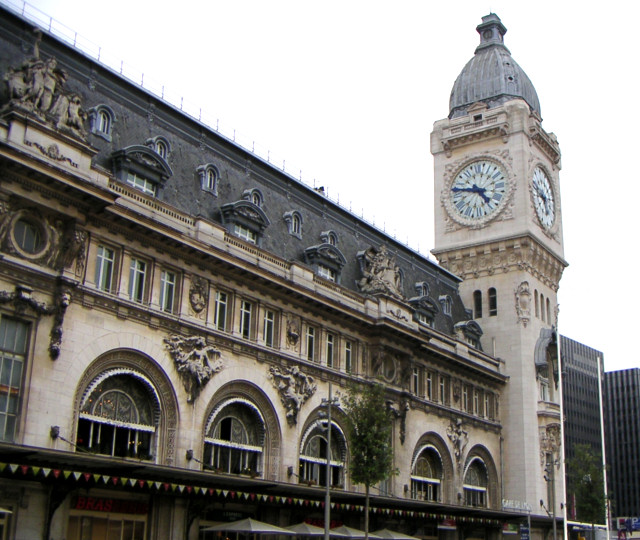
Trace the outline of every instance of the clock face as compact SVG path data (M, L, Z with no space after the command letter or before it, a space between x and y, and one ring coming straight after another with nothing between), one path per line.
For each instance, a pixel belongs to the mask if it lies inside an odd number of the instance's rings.
M536 167L533 174L532 181L533 200L536 213L541 224L548 229L553 225L555 218L555 206L553 192L548 176L541 167Z
M507 193L507 180L505 171L497 162L490 160L479 160L465 166L455 177L450 188L450 198L454 212L465 221L472 222L488 217L497 212Z

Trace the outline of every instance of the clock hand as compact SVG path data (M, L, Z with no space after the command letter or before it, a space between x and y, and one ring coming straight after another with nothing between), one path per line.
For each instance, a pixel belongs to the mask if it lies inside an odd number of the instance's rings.
M486 189L473 184L473 187L466 187L462 188L454 187L452 189L453 192L469 192L477 194L483 199L486 204L491 200L485 194Z

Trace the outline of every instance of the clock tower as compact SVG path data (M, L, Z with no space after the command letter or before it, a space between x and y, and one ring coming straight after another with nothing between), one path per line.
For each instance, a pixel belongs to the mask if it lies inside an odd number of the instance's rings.
M560 387L556 340L558 286L566 262L563 255L562 218L559 183L560 151L556 136L543 130L540 105L536 91L527 75L513 59L504 42L505 28L497 14L484 16L477 30L481 39L474 55L453 84L448 117L435 123L430 140L435 166L435 255L443 266L463 279L460 288L465 303L483 330L482 350L501 359L509 380L500 405L504 439L503 498L518 504L527 503L533 515L561 514L564 474L561 443Z

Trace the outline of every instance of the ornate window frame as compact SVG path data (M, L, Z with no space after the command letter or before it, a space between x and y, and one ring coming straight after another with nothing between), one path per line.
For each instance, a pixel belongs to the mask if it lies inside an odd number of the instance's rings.
M335 273L335 282L340 284L340 276L342 269L346 263L346 259L340 250L336 247L327 243L307 247L304 252L304 261L311 266L315 274L320 275L326 272L325 268ZM324 279L331 279L326 277Z
M168 140L163 136L155 136L157 137L150 138L145 141L145 144L155 152L159 156L166 161L167 161L171 152L171 146Z
M260 207L245 199L226 204L221 207L221 216L223 225L230 225L234 227L229 227L229 232L238 236L234 231L236 225L242 227L255 234L255 244L261 246L262 235L265 229L270 225L270 221L265 213Z
M302 230L303 220L302 215L298 210L293 210L287 212L283 214L283 218L287 226L289 234L299 239L302 239Z
M148 180L156 187L155 194L156 198L166 182L173 174L172 170L164 159L148 147L141 145L132 145L115 151L111 155L115 179L122 183L129 184L128 179L133 175Z
M204 191L208 192L217 197L218 195L218 185L220 177L218 168L213 163L208 163L198 167L196 170L199 177L201 189Z
M116 120L116 116L112 109L107 104L99 104L88 111L91 133L104 139L110 143L112 140L113 127Z

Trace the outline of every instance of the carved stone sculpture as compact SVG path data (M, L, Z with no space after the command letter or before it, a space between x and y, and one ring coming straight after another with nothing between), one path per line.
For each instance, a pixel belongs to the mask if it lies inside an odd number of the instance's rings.
M554 423L540 428L540 462L541 466L545 466L547 462L547 456L550 455L552 460L559 469L560 460L558 459L560 452L561 444L561 439L560 424Z
M463 454L465 448L468 443L468 432L462 428L462 421L459 417L454 425L452 421L446 430L446 432L448 437L451 442L458 467L460 467Z
M287 347L295 349L298 344L300 336L300 324L298 320L293 318L288 318L287 323L286 335L287 343Z
M284 368L274 367L269 368L269 377L279 393L281 401L286 410L286 415L287 421L290 427L296 425L298 414L303 404L316 392L317 386L314 381L313 377L306 375L296 366L292 366Z
M0 305L7 304L13 304L14 309L17 314L21 314L27 309L33 312L38 316L47 315L54 315L54 320L50 335L49 355L52 360L56 360L60 353L63 333L62 329L65 313L68 306L71 302L71 287L60 280L56 283L55 303L49 306L45 303L36 301L33 297L33 293L32 289L26 286L16 286L15 292L0 291Z
M406 417L407 413L410 409L410 405L408 400L402 398L401 403L397 404L391 400L386 401L387 408L394 418L400 419L400 431L399 435L400 441L403 446L406 438Z
M395 298L403 299L404 297L400 290L401 286L401 277L400 270L396 263L395 257L388 254L386 246L382 245L379 249L372 247L357 254L363 276L357 283L361 292L368 294L387 294Z
M200 314L207 305L208 297L208 285L206 280L195 275L191 281L189 293L190 306L196 314Z
M186 401L193 403L201 391L214 374L222 370L224 366L220 351L215 347L207 344L205 338L200 336L185 337L178 335L171 335L164 339L165 345L174 360L174 364L181 377L188 396Z
M531 294L528 281L523 281L518 287L515 292L515 305L519 323L521 322L525 328L530 320L531 316Z
M68 73L57 67L57 61L53 56L46 60L40 59L39 43L41 39L41 33L37 31L32 57L24 61L20 68L10 67L4 77L8 87L9 101L3 109L19 110L32 115L62 131L73 135L84 140L86 136L84 125L87 115L83 110L80 96L74 92L69 92L64 88Z

